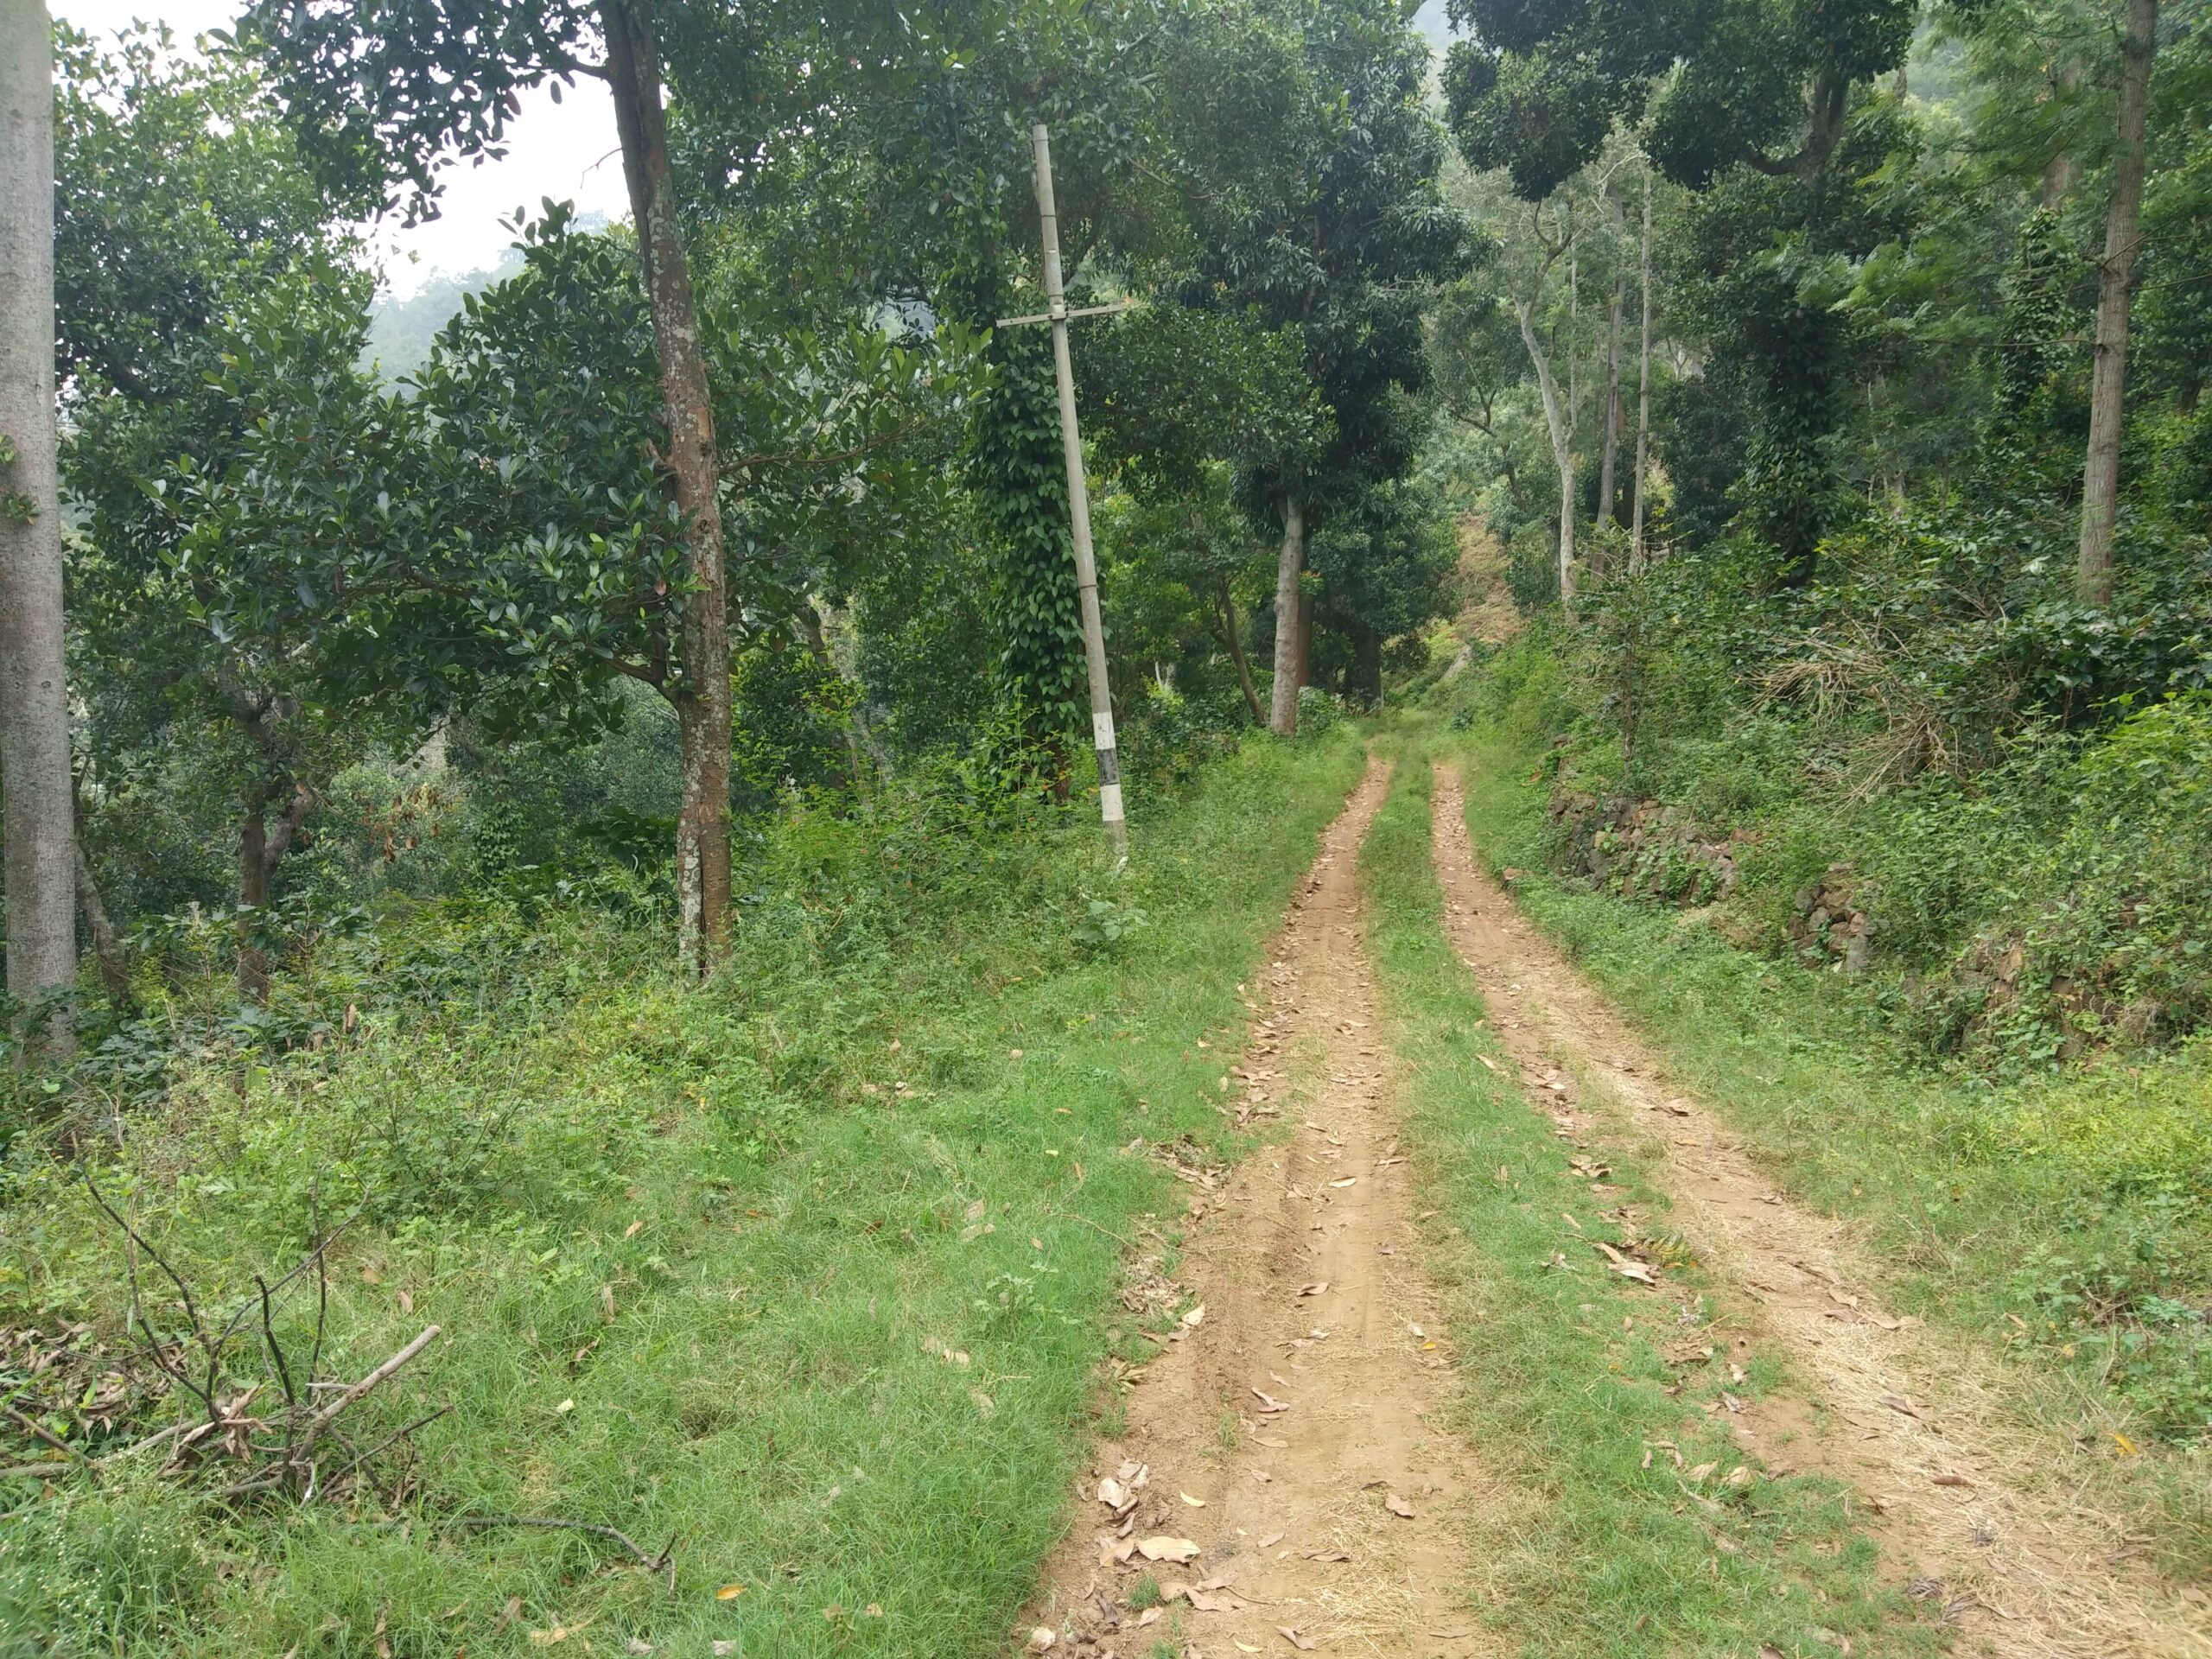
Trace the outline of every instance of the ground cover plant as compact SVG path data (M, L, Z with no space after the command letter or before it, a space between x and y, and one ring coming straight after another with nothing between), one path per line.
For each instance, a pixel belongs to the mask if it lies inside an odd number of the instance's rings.
M344 1053L187 1068L160 1117L86 1159L105 1193L207 1306L226 1308L302 1251L314 1201L328 1224L366 1203L329 1254L328 1367L350 1380L435 1323L442 1336L346 1425L361 1451L430 1409L447 1413L358 1471L327 1463L322 1493L218 1501L245 1460L160 1474L161 1451L83 1472L63 1462L10 1481L0 1595L11 1652L338 1654L535 1651L563 1630L613 1649L632 1638L750 1653L982 1651L1007 1627L1060 1522L1061 1494L1109 1353L1147 1351L1141 1329L1178 1310L1122 1296L1127 1239L1172 1259L1178 1187L1169 1165L1227 1153L1216 1082L1245 1015L1236 989L1358 764L1344 733L1306 746L1249 747L1135 826L1158 852L1116 880L1080 830L1039 829L993 842L913 823L798 825L756 862L732 970L703 994L652 968L652 923L584 913L541 921L524 969L365 1014L367 1032ZM78 1172L22 1141L9 1173L5 1299L13 1330L90 1319L108 1364L138 1372L116 1314L124 1240L90 1202ZM97 1457L189 1407L175 1395L90 1431L56 1398L54 1427ZM512 923L499 914L418 918L416 948L464 958ZM217 1391L277 1388L263 1348L241 1344ZM314 1307L296 1293L278 1303L276 1332L296 1354ZM176 1329L175 1289L149 1283L142 1308L149 1330ZM619 1529L659 1571L604 1534L489 1521L516 1516ZM1098 903L1132 925L1109 938L1094 924Z

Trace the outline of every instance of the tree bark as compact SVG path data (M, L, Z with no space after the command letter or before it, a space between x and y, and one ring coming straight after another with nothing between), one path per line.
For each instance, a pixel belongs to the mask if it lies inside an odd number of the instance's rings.
M727 945L731 879L728 793L732 727L727 579L720 500L720 470L699 315L677 218L667 145L658 40L648 0L602 0L608 70L655 341L669 443L665 462L684 525L693 588L685 597L682 629L682 671L670 695L680 725L683 779L676 851L679 958L688 973L703 976Z
M1615 509L1617 456L1619 439L1625 424L1620 384L1621 353L1626 284L1626 264L1619 256L1620 243L1624 238L1624 215L1621 204L1608 188L1607 200L1615 227L1615 280L1610 302L1603 442L1601 448L1599 490L1596 513L1597 524L1601 529L1618 523Z
M1285 498L1281 508L1284 531L1279 555L1275 609L1274 660L1268 727L1278 736L1295 735L1300 665L1299 652L1300 583L1305 548L1304 503L1294 495Z
M72 808L74 890L77 912L94 950L105 991L113 1013L120 1016L135 1009L135 999L130 990L127 957L124 944L107 914L85 845L80 780L72 769Z
M1645 494L1649 465L1651 346L1651 264L1653 181L1648 162L1644 169L1643 215L1639 251L1639 279L1641 299L1639 353L1639 397L1632 505L1630 570L1640 571L1645 563Z
M2149 88L2156 48L2157 0L2129 0L2120 52L2117 146L2096 321L2091 410L2077 569L2077 594L2082 603L2108 606L2114 588L2114 545L2132 290L2146 167L2145 137Z
M4 877L7 990L25 1001L66 993L75 982L74 843L67 691L54 371L53 93L50 20L42 0L0 0L0 446L15 458L0 461L0 793L4 793ZM47 1033L52 1049L65 1054L73 1045L73 1024L67 1009L57 1009Z
M1572 436L1561 408L1559 389L1548 356L1543 351L1534 329L1532 305L1516 301L1516 310L1525 346L1536 370L1548 433L1560 482L1557 574L1562 607L1569 621L1573 620L1575 592L1573 562L1575 502L1575 465L1572 449Z
M1314 597L1301 581L1298 599L1295 656L1295 684L1300 691L1312 683L1312 646L1314 620Z
M1255 725L1267 725L1267 717L1258 700L1241 636L1239 622L1232 594L1225 580L1220 586L1219 597L1224 624L1224 637L1237 674L1241 690L1251 719Z
M2043 207L2056 208L2079 178L2080 165L2071 155L2063 150L2054 155L2048 162L2042 183L2041 200ZM2054 91L2059 96L2069 96L2079 90L2082 71L2079 59L2069 59L2057 67L2053 77Z
M256 1002L266 1005L271 990L270 965L259 934L275 872L296 842L315 797L283 772L262 772L248 785L243 794L239 835L237 936L237 979L241 993ZM292 791L272 829L267 813L289 784Z

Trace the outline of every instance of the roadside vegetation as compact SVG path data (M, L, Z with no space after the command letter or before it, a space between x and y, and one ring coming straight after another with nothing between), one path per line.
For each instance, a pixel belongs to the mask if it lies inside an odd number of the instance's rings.
M162 1467L166 1446L105 1462L186 1403L111 1320L130 1267L126 1240L47 1134L18 1146L0 1236L8 1302L41 1313L8 1355L15 1401L69 1444L5 1523L0 1616L9 1654L529 1651L565 1629L619 1652L628 1639L748 1653L988 1651L1010 1624L1053 1537L1109 1362L1142 1363L1147 1328L1170 1325L1177 1166L1232 1155L1217 1087L1249 1015L1238 990L1361 762L1344 731L1307 745L1249 747L1136 822L1154 853L1116 881L1081 828L982 828L903 807L862 823L797 823L746 867L750 926L715 989L686 990L656 946L660 912L588 903L537 919L505 895L427 907L375 947L341 941L324 958L334 1000L386 988L330 1046L185 1063L89 1169L141 1238L139 1319L165 1343L190 1332L170 1264L208 1329L251 1311L219 1392L234 1417L274 1419L280 1348L302 1388L321 1325L320 1379L359 1377L433 1324L430 1348L342 1419L312 1478L232 1500ZM257 1289L350 1216L328 1250L327 1323L312 1274L280 1292L264 1351ZM228 1463L227 1485L274 1462L267 1452ZM1144 1286L1123 1271L1132 1249L1156 1263Z

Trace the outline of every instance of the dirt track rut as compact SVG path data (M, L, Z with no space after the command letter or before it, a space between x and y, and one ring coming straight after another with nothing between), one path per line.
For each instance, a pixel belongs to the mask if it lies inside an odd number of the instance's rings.
M1574 1136L1625 1138L1672 1201L1674 1220L1715 1274L1739 1332L1780 1345L1810 1392L1766 1400L1732 1421L1740 1440L1774 1465L1827 1471L1853 1484L1878 1513L1886 1555L1967 1634L1961 1650L2012 1656L2212 1656L2212 1609L2190 1605L2133 1562L2121 1523L2024 1478L2031 1439L2005 1423L1995 1380L1967 1349L1890 1315L1868 1287L1872 1279L1849 1230L1779 1192L1708 1107L1665 1080L1663 1067L1612 1008L1516 910L1471 853L1459 774L1440 766L1434 774L1433 845L1453 945L1477 976L1497 1033L1533 1096L1548 1103Z
M1128 1401L1126 1431L1103 1445L1082 1484L1073 1535L1052 1562L1034 1621L1057 1633L1054 1652L1133 1659L1173 1635L1205 1656L1293 1652L1298 1643L1379 1656L1472 1656L1487 1650L1475 1618L1459 1607L1465 1515L1485 1485L1470 1451L1440 1426L1452 1377L1438 1332L1437 1298L1420 1264L1392 1102L1391 1063L1378 1036L1375 982L1358 937L1357 849L1388 786L1388 768L1374 763L1326 839L1267 968L1268 1008L1243 1068L1252 1079L1244 1109L1279 1119L1292 1131L1225 1175L1188 1235L1179 1274L1205 1310L1154 1362ZM1198 1545L1193 1559L1147 1560L1137 1546L1163 1536ZM1098 1500L1102 1480L1133 1481L1145 1479L1126 1513ZM1131 1604L1147 1576L1171 1598L1150 1615Z

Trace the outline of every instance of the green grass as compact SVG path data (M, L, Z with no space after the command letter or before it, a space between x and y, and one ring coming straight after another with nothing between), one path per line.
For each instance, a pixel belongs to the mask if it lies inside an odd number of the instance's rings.
M2107 1058L2028 1081L2003 1083L1916 1060L1886 1037L1860 996L1840 995L1836 978L1742 950L1698 914L1624 900L1548 872L1543 789L1530 781L1535 751L1528 743L1478 732L1448 741L1465 771L1469 830L1492 868L1519 867L1514 898L1664 1050L1674 1071L1713 1103L1800 1200L1863 1225L1897 1309L1961 1330L2008 1357L2007 1393L2026 1420L2056 1433L2064 1483L2083 1484L2152 1530L2163 1564L2187 1581L2212 1573L2212 1463L2202 1455L2212 1420L2212 1337L2203 1312L2212 1279L2212 1052L2202 1046L2158 1059Z
M704 992L677 988L641 928L582 916L526 929L480 917L454 940L394 944L389 973L415 963L439 985L344 1057L190 1072L105 1173L211 1301L296 1251L312 1182L340 1212L365 1187L372 1206L335 1253L334 1371L356 1376L431 1320L447 1333L411 1370L358 1408L364 1442L437 1403L404 1495L226 1510L201 1480L120 1471L100 1485L0 1486L0 1656L281 1656L313 1659L622 1649L634 1637L676 1654L940 1656L999 1649L1061 1525L1109 1352L1149 1351L1118 1297L1124 1245L1155 1226L1172 1241L1179 1188L1132 1138L1236 1149L1214 1103L1247 1019L1237 993L1361 762L1347 734L1288 747L1257 741L1135 824L1135 864L1116 884L1096 862L1090 830L975 842L812 823L757 868L733 966ZM4 1323L92 1318L118 1344L119 1252L62 1167L26 1140L15 1148L0 1235ZM624 1566L620 1550L582 1533L454 1526L470 1514L539 1515L618 1526L650 1551L677 1540L673 1580ZM1151 923L1105 952L1075 942L1090 898L1108 891ZM496 944L513 957L510 979L469 978Z
M1853 1522L1848 1494L1826 1479L1794 1475L1732 1488L1722 1481L1745 1458L1702 1408L1725 1383L1720 1360L1677 1371L1656 1346L1712 1316L1694 1273L1669 1273L1666 1292L1621 1289L1585 1240L1620 1236L1567 1162L1572 1149L1506 1080L1476 1058L1499 1051L1482 1027L1483 1002L1442 931L1441 899L1430 861L1430 786L1425 754L1408 753L1361 856L1369 942L1382 983L1387 1033L1401 1060L1410 1143L1433 1217L1434 1263L1449 1293L1455 1349L1465 1384L1458 1423L1509 1490L1499 1513L1478 1516L1475 1550L1488 1575L1470 1592L1524 1655L1748 1655L1766 1643L1787 1653L1837 1653L1847 1636L1859 1651L1904 1654L1938 1651L1942 1633L1917 1622L1904 1595L1878 1583L1875 1545ZM1607 1150L1614 1179L1638 1203L1651 1198L1637 1172ZM1716 1473L1691 1490L1665 1449L1645 1450L1671 1441L1691 1469L1714 1461ZM1770 1356L1752 1356L1751 1391L1779 1373Z

